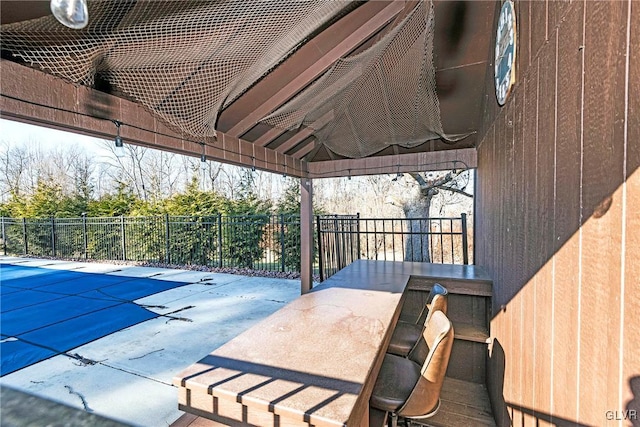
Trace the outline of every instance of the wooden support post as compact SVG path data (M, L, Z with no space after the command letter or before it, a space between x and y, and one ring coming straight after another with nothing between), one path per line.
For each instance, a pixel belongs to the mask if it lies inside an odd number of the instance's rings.
M304 294L310 291L313 281L313 225L313 184L311 179L302 178L300 181L301 195L301 209L300 213L301 235L301 293Z

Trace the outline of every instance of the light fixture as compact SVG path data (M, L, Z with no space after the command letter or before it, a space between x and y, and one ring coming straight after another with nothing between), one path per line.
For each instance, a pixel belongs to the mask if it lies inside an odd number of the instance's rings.
M399 164L397 167L398 173L397 171L396 177L395 177L391 180L394 181L394 182L403 177L403 172L402 174L399 170L400 166Z
M200 167L202 171L206 170L207 166L207 159L205 155L206 154L201 154L201 155L200 161L201 159Z
M114 121L115 126L116 124L117 131L117 135L115 139L115 147L114 152L116 156L116 157L121 158L125 156L125 152L123 144L123 140L120 135L120 129L121 123L118 121Z
M68 27L74 29L82 29L87 26L89 18L86 0L51 0L50 5L51 12L59 22Z
M255 161L255 157L252 157L252 165L251 169L253 173L254 172L256 171Z

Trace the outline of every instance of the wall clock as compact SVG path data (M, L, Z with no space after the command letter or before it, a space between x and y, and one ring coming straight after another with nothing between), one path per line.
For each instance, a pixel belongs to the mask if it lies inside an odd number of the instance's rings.
M516 17L513 2L510 0L506 0L502 5L497 28L495 47L494 78L497 101L500 106L504 105L513 85L515 81L516 45Z

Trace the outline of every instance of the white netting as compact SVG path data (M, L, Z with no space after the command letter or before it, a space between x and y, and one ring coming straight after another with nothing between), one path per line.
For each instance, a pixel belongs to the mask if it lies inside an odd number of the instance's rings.
M114 91L142 104L165 120L193 136L213 136L219 112L285 58L312 34L352 5L345 1L318 0L204 1L97 0L88 2L90 23L83 31L72 30L63 26L52 16L1 26L2 49L31 64L79 84L92 86L97 74L103 80L109 82Z
M287 129L294 129L300 126L310 127L319 141L335 153L348 157L361 157L368 156L395 144L405 147L413 147L431 139L446 138L442 129L438 99L436 95L435 69L433 63L434 12L432 2L420 2L396 27L370 48L358 54L340 60L321 78L281 108L263 119L264 123Z

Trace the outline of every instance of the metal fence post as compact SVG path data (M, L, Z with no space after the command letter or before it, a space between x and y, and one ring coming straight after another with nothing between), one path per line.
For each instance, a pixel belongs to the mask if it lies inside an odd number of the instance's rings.
M361 237L360 230L360 214L359 211L356 215L356 221L357 229L356 227L357 233L357 256L356 260L361 258L361 245L360 241Z
M334 215L334 235L335 239L336 257L337 262L335 267L339 270L343 268L345 263L342 257L342 253L341 249L343 249L340 245L344 243L344 235L339 228L338 215ZM342 239L340 238L340 234L342 234Z
M469 264L468 255L468 249L467 226L467 214L462 212L461 217L462 240L463 260L463 264L465 265Z
M3 252L6 257L7 254L7 238L5 228L5 219L3 215L1 218L1 228L3 244Z
M286 268L285 265L286 265L285 260L286 255L285 252L285 231L284 226L285 228L284 219L284 214L280 213L280 232L281 254L281 271L284 272Z
M55 217L51 216L51 238L52 252L52 256L56 258L56 245L55 226Z
M27 233L26 218L23 217L22 221L23 223L23 234L24 250L24 254L27 255L28 253L28 248Z
M126 261L126 247L125 226L125 220L124 215L121 215L120 227L121 229L121 239L122 259L124 261Z
M87 216L86 212L84 212L80 215L82 216L83 238L83 244L84 256L85 260L88 259L88 244L87 223Z
M319 214L316 218L317 235L318 243L318 255L320 283L324 281L323 262L322 237L321 239L321 223L320 225L321 220Z
M199 219L200 228L199 233L200 239L199 237L200 261L200 265L207 266L206 253L206 246L203 242L203 239L206 234L206 217L200 216Z
M217 236L218 247L217 248L218 255L219 261L218 259L219 267L221 268L223 267L222 250L222 217L221 213L218 213L217 220L218 231Z
M170 231L169 214L165 212L165 261L168 265L169 264L171 259L170 254Z

